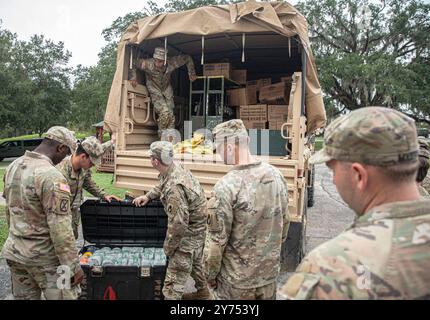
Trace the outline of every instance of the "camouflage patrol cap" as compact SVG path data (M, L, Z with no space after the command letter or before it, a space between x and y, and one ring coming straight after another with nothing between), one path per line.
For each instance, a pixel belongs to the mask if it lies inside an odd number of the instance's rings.
M160 160L166 165L170 165L173 161L174 154L173 147L172 143L171 143L167 141L156 141L156 142L151 143L149 153L148 151L149 156L155 157L155 158Z
M77 142L77 141L74 135L74 132L64 127L60 126L52 126L47 132L43 134L43 137L49 139L54 140L69 147L70 151L70 152L74 152L76 150Z
M423 137L418 137L419 149L419 157L422 157L428 159L426 160L430 159L430 149L427 140Z
M166 55L168 51L169 50L162 48L164 47L156 47L154 50L153 58L156 59L162 60L166 60Z
M101 158L105 150L100 142L96 137L92 136L91 137L85 138L81 143L82 148L83 148L88 155L91 161L94 165L100 165L101 163Z
M214 146L215 148L222 143L224 143L225 139L233 138L238 137L249 137L245 126L244 125L242 120L238 119L234 119L223 123L219 124L214 128L212 132L214 141Z
M310 159L311 164L327 162L333 159L349 162L357 162L370 165L381 166L387 166L405 163L415 163L418 159L418 143L416 129L414 120L408 117L402 113L392 109L380 107L367 107L350 112L348 115L342 116L333 121L326 129L324 136L324 145L323 149L313 155Z

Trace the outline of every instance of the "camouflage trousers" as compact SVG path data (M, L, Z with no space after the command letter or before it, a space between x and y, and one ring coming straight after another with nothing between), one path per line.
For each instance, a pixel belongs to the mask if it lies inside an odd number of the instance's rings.
M217 288L212 291L213 295L216 300L276 300L276 281L270 284L261 287L248 289L242 289L234 287L222 280L217 280Z
M75 286L68 289L60 289L57 284L57 281L61 275L57 271L58 265L38 266L28 266L8 260L6 260L11 272L12 292L15 300L42 300L42 294L46 300L76 300L80 293L80 286Z
M72 208L72 226L73 232L75 239L78 239L79 235L79 232L78 232L81 221L81 216L80 209L78 208Z
M167 98L162 95L156 94L151 94L151 97L155 112L157 115L158 135L160 139L164 129L175 129L175 117L173 112L174 108L174 103L173 98Z
M203 270L203 245L201 248L195 249L188 252L177 249L169 259L166 275L163 288L163 294L166 300L179 300L181 299L185 289L185 285L189 276L191 276L195 282L195 286L197 290L204 289L207 285Z

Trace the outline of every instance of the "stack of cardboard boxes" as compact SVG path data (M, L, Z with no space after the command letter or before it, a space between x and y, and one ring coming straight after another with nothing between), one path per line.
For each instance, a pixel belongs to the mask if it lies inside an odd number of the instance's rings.
M230 63L210 63L208 64L204 64L203 69L203 75L206 76L223 76L226 78L231 79L232 71L232 67Z
M235 82L243 87L235 89L226 90L227 100L227 105L237 108L236 116L242 120L248 129L261 129L280 130L283 124L287 121L288 115L288 106L292 80L291 76L282 77L280 82L272 84L272 78L266 78L255 80L247 81L247 70L242 69L234 71L230 63L212 63L204 65L203 72L203 76L222 76Z
M286 122L287 122L288 116L288 105L268 105L267 107L268 121L268 128L271 130L281 130L282 125Z
M263 104L264 105L243 105L239 107L239 117L243 122L246 128L251 129L266 129L266 125L268 117L267 112L267 105Z

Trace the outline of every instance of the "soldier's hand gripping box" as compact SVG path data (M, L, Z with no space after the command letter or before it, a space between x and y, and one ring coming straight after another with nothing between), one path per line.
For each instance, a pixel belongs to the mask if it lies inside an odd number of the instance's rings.
M160 201L153 201L142 207L135 207L130 200L118 202L114 201L110 203L98 200L86 200L81 207L81 214L83 235L86 243L80 252L80 262L85 274L85 278L82 287L81 299L98 300L158 300L163 299L162 289L166 272L167 259L163 251L163 244L167 229L167 216Z

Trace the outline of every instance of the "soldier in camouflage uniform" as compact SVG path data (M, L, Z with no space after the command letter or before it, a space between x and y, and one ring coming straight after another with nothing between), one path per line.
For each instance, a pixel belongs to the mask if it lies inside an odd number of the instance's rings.
M153 59L140 59L135 62L131 77L132 85L137 86L136 76L136 69L142 70L145 72L146 80L146 86L148 90L156 113L158 117L157 121L158 125L158 134L160 138L164 129L174 129L175 118L174 115L174 95L171 83L171 74L177 69L186 64L190 80L194 81L196 77L194 65L192 58L188 55L181 55L170 58L167 59L167 51L163 48L159 47L154 50Z
M426 189L424 188L423 183L424 180L427 176L428 170L430 165L429 160L430 156L430 152L428 144L425 138L421 137L418 137L419 147L420 145L419 154L419 160L420 164L417 175L416 180L418 185L419 191L421 196L430 198L430 195Z
M75 148L76 141L72 132L63 127L52 127L45 135L45 140L32 152L27 151L24 156L17 159L6 169L4 195L6 202L6 216L9 227L9 234L2 251L2 257L6 259L11 271L12 285L12 292L15 299L41 299L41 293L47 299L76 299L80 289L79 284L84 276L79 264L71 224L70 199L70 189L66 180L54 165L58 163ZM64 272L65 283L59 277ZM57 270L61 265L63 269Z
M87 191L94 196L105 200L109 202L113 199L120 201L120 199L113 195L107 195L106 192L95 183L92 178L91 168L95 165L100 165L102 155L113 147L113 142L111 141L101 144L97 138L93 137L89 137L78 143L77 149L72 156L65 158L57 167L67 180L70 187L71 194L72 226L75 239L78 239L78 231L80 223L80 206L83 201L83 190Z
M287 183L278 169L266 163L259 161L254 161L249 151L249 139L246 129L241 120L231 120L216 126L213 131L215 142L216 150L226 164L236 165L222 178L215 185L208 203L209 222L208 229L208 237L205 247L205 268L208 284L212 288L216 299L245 299L249 300L260 299L276 299L276 282L280 269L280 256L282 242L286 240L289 224Z
M164 297L170 300L183 298L186 281L190 275L194 279L197 292L187 298L202 299L209 299L210 297L203 271L203 249L206 235L207 219L206 199L204 191L197 180L188 169L183 168L181 164L173 162L173 146L170 142L160 141L151 144L149 154L151 158L152 166L160 172L159 179L160 183L145 195L135 199L133 203L139 206L145 205L148 201L159 198L163 204L168 217L168 228L163 250L169 259L163 290Z
M418 145L414 121L398 111L380 107L368 107L356 110L335 120L327 127L324 138L325 147L310 159L311 163L326 163L333 172L333 180L341 197L357 214L356 220L350 228L333 239L321 245L309 253L281 290L281 297L289 299L430 299L430 201L420 197L415 180L418 167Z

